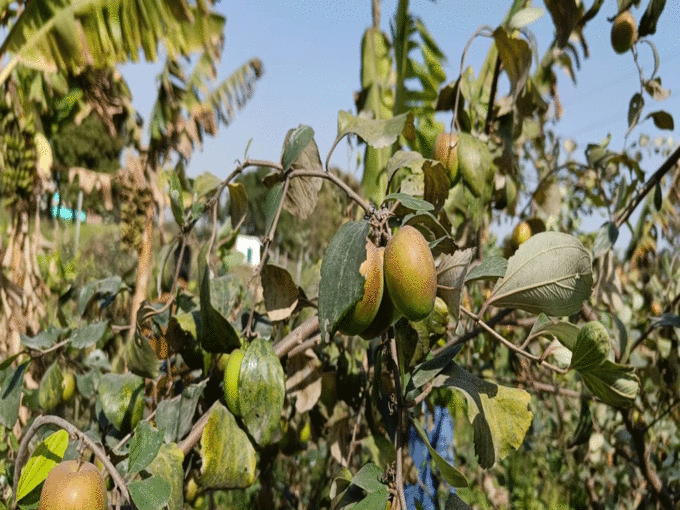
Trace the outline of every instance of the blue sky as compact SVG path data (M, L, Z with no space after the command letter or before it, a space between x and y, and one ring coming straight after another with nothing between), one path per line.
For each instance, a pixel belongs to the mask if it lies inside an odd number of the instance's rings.
M271 1L253 0L246 2L219 2L216 9L227 18L224 50L219 75L222 80L251 57L258 57L264 62L265 74L257 85L252 100L216 138L207 140L202 151L195 154L187 170L192 177L206 170L224 178L235 166L235 161L242 158L248 141L252 139L248 156L260 159L278 160L286 130L306 123L315 130L315 138L324 159L336 134L337 111L342 109L353 111L353 94L359 87L360 43L363 32L371 23L371 1ZM597 17L587 25L585 35L592 56L582 62L575 87L567 76L558 71L559 94L566 113L554 129L560 134L574 139L578 143L577 156L582 159L587 142L597 142L612 133L611 149L623 148L629 98L639 89L638 75L632 54L616 55L610 45L610 18L616 14L616 0L606 0ZM480 25L498 26L511 2L475 0L413 0L410 4L411 12L420 17L449 59L445 69L449 82L458 76L461 55L468 39ZM674 92L668 100L656 103L647 96L643 115L662 108L675 116L676 123L680 123L680 75L677 71L680 41L676 27L680 24L680 3L668 1L655 35L650 37L657 47L661 60L659 72L664 86ZM154 89L159 65L135 64L124 66L124 73L131 86L135 105L147 120L154 95L147 92ZM553 27L548 11L530 28L537 38L540 56L552 41ZM491 43L490 39L481 37L474 41L465 63L478 71ZM331 162L350 171L355 163L344 144L335 149ZM650 119L632 132L629 143L643 132L653 138L658 135L678 137L674 132L656 130ZM382 4L381 28L389 34L389 24L396 11L397 0L384 0ZM646 45L640 45L642 67L648 76L653 68L652 53ZM632 13L639 21L647 4L646 0ZM661 160L649 160L645 165L646 171L654 171ZM507 77L501 76L501 91L507 90ZM543 9L543 2L533 2Z

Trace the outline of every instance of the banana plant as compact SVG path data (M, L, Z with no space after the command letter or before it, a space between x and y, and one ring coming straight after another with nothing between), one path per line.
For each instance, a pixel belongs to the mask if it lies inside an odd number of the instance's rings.
M362 40L361 91L357 99L357 109L360 113L382 121L410 110L414 116L416 127L416 135L413 141L401 140L415 150L430 153L436 134L444 128L435 118L435 105L440 87L446 78L443 68L445 57L422 21L408 12L409 0L399 0L391 38L379 30L379 20L375 19L372 27L366 30ZM387 179L385 166L395 150L395 146L377 149L367 145L364 157L364 170L362 186L367 196L376 203L380 203L384 195ZM410 86L410 79L416 79L421 87L417 88ZM422 58L423 64L414 55L416 48Z

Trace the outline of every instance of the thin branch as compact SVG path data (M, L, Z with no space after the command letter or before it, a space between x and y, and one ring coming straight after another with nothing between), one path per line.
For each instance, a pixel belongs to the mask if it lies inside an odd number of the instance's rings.
M317 177L329 180L342 189L347 195L351 199L355 202L367 212L372 211L372 206L364 200L348 185L333 173L326 173L313 170L307 170L301 169L299 170L294 170L288 174L288 178L308 176L306 177Z
M315 315L306 320L273 346L274 351L279 358L283 357L287 354L294 348L300 345L311 336L319 329L319 323L318 316Z
M397 398L397 428L395 436L396 460L396 478L395 482L400 503L399 507L403 510L407 510L406 502L404 493L403 470L403 457L404 421L406 410L404 403L402 389L396 341L394 334L392 332L389 339L389 345L393 369L393 377L395 381L395 391Z
M485 123L484 132L487 136L490 133L491 123L493 119L493 105L494 105L497 88L497 85L500 73L501 66L501 62L500 55L498 55L495 64L493 77L491 85L490 97L488 106L487 115Z
M615 221L617 228L620 228L623 223L626 222L632 213L643 200L648 193L661 181L665 174L672 170L680 159L680 144L676 149L648 180L643 187L635 197L623 211Z

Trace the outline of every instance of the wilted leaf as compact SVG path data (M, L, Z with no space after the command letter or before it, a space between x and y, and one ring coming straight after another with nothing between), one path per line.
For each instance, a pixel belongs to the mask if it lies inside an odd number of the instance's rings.
M631 132L634 127L638 124L642 110L644 106L644 99L640 93L635 93L631 98L629 105L628 114L628 129L626 135Z
M673 131L674 127L674 121L672 116L668 112L660 110L651 113L646 116L646 118L652 118L655 125L658 129L669 130Z
M519 38L510 37L503 27L499 27L494 30L493 34L497 49L504 69L508 75L511 86L510 93L514 99L518 96L524 87L528 78L532 59L532 53L527 42Z
M475 377L455 363L450 363L433 381L434 387L455 387L463 392L468 402L468 416L473 426L475 448L481 467L486 469L492 467L494 463L503 458L512 450L518 448L522 443L532 420L532 413L528 408L531 394L521 389L504 387Z
M443 255L440 263L437 269L437 294L445 301L450 314L457 320L459 316L459 309L461 293L469 265L475 252L474 248L467 248L469 249L456 251L453 255Z
M650 0L640 22L638 30L638 37L642 38L648 35L655 34L658 20L665 6L666 0Z
M23 498L45 480L53 467L60 463L68 446L69 440L68 432L62 429L55 432L48 437L36 448L21 472L21 476L19 480L15 501L19 502Z
M340 321L363 297L365 279L358 270L366 258L366 241L369 230L369 224L365 221L358 222L347 222L340 227L329 244L323 259L321 267L321 278L319 286L319 322L322 339L326 339L336 331Z
M170 489L170 497L167 503L169 510L181 510L184 506L184 492L183 477L184 473L183 468L184 455L175 443L163 444L152 462L147 469L151 474L167 481Z
M583 301L590 295L593 283L591 256L576 237L570 235L556 232L543 232L535 235L521 245L514 255L509 259L506 274L495 286L488 303L498 307L518 308L536 314L542 313L555 316L565 316L574 313L580 309Z
M279 429L281 413L285 397L285 375L279 359L275 353L271 344L264 339L256 338L249 345L242 360L239 379L239 396L241 417L249 433L259 446L265 446L275 441Z
M659 101L665 100L669 98L671 94L670 90L669 90L661 86L661 77L657 77L652 79L645 82L644 85L645 90L654 100Z
M255 472L257 461L257 455L245 432L239 428L233 415L220 403L216 401L211 410L211 414L203 431L201 439L202 474L199 480L199 485L207 489L245 488L253 484L255 480Z
M268 264L264 266L261 275L261 279L266 310L269 317L272 321L278 321L287 319L291 314L297 305L299 293L298 289L288 271L275 265Z
M545 0L546 6L551 15L555 29L557 48L564 48L568 41L570 36L580 17L580 10L575 0Z
M424 182L424 186L423 199L434 205L434 210L437 211L443 206L449 194L449 179L447 175L447 171L441 162L435 162L431 160L425 160L422 166Z
M177 224L181 227L184 223L184 205L183 192L180 181L176 173L172 172L170 175L170 185L169 194L171 209L172 213Z
M288 396L295 399L295 407L297 413L304 413L312 409L316 404L320 398L322 387L322 367L317 357L311 349L304 351L293 357L288 359L286 366L287 376L285 383Z

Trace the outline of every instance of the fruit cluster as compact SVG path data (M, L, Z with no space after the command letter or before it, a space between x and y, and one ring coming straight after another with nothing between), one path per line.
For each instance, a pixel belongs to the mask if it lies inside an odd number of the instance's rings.
M37 152L35 145L36 130L32 116L18 117L11 107L5 104L0 104L0 130L3 134L0 138L0 194L14 200L28 197L33 189L33 184L36 173Z
M419 231L411 226L402 226L388 242L386 246L378 248L369 241L366 246L366 259L359 269L365 280L363 297L340 322L339 331L344 334L356 334L365 339L370 339L380 335L402 316L414 321L422 320L430 314L434 306L436 296L437 282L435 263L427 241Z

